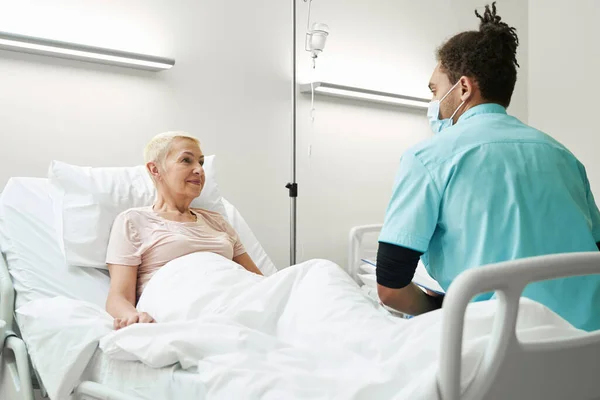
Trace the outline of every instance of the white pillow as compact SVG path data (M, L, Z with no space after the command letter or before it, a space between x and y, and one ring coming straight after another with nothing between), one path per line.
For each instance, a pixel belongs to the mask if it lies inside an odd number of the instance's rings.
M67 264L71 266L89 267L106 269L106 254L112 223L119 213L131 208L151 205L155 197L155 188L144 166L116 168L98 168L74 166L58 161L52 161L48 174L51 183L62 192L62 212L58 212L57 228L62 234L62 248ZM200 196L192 202L191 207L201 208L219 212L226 218L226 213L216 181L215 156L205 156L204 168L206 176L205 186Z
M68 267L60 250L53 211L53 200L58 194L48 180L43 178L10 178L0 196L0 250L4 253L16 292L16 308L34 300L62 296L87 301L104 308L109 287L109 278L105 271L89 268Z

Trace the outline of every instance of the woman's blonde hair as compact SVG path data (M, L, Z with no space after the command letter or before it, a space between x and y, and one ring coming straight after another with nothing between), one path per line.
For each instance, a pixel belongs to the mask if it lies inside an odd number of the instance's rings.
M154 136L146 146L144 150L144 157L145 163L152 162L162 164L166 157L173 141L178 138L187 139L194 141L200 147L200 141L186 132L180 131L170 131L168 132L164 132Z

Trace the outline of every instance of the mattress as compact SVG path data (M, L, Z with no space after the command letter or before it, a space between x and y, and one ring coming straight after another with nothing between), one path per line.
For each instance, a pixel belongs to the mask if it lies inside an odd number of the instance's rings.
M143 399L155 400L164 399L202 399L206 397L206 387L194 369L183 370L176 365L163 368L151 368L138 361L123 361L110 358L99 349L97 349L82 376L82 381L86 380L95 382L126 394L133 395Z

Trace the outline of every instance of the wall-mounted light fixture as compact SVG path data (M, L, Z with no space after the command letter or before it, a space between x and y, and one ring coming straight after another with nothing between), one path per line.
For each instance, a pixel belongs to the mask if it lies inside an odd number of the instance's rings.
M167 58L123 51L90 46L79 44L16 34L12 33L0 32L0 49L62 58L134 68L155 71L165 70L174 66L176 60Z
M361 88L335 84L326 82L312 82L315 94L319 94L337 97L350 98L356 99L364 101L381 103L421 109L427 109L430 102L428 99L410 96L394 93L384 92ZM311 83L299 85L301 93L311 93Z

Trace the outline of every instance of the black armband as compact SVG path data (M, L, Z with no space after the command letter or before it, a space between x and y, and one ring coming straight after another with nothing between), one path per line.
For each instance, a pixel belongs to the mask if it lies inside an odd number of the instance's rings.
M399 289L405 287L410 284L414 276L420 257L423 253L404 247L382 242L380 242L377 254L377 263L376 271L377 283L382 286L394 289Z

